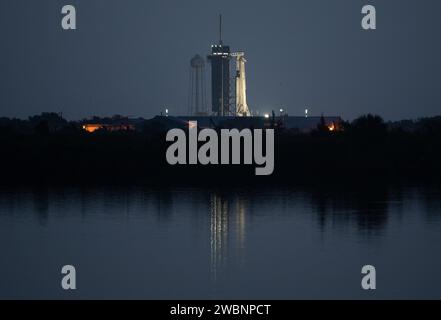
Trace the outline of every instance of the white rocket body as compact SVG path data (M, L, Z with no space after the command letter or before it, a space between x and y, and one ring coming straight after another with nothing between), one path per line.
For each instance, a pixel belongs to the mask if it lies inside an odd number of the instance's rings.
M231 53L232 56L236 57L236 116L250 116L251 114L247 104L246 87L246 76L245 67L246 61L244 52Z

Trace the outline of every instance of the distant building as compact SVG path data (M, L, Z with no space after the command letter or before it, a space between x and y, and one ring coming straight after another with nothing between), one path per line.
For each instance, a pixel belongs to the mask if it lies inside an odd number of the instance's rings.
M135 130L135 126L132 124L82 124L82 129L86 131L91 133L96 131L99 130L103 130L111 132L120 131L131 131Z
M138 128L140 123L144 122L145 120L141 118L134 119L130 119L127 117L116 115L117 116L103 118L97 117L93 117L92 119L88 119L84 120L79 123L82 129L86 131L91 133L99 130L103 130L111 132L122 131L132 131Z

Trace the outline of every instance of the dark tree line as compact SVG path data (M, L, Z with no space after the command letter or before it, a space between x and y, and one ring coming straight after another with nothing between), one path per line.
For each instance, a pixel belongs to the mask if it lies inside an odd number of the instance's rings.
M306 182L338 184L350 180L361 182L374 179L397 180L420 179L438 179L441 175L441 117L421 119L417 121L407 121L387 123L377 116L371 115L362 116L351 122L344 122L340 130L332 132L321 126L309 134L301 134L294 130L276 129L275 144L275 171L271 177L254 177L254 166L171 166L166 163L165 154L168 144L165 140L165 129L157 124L146 121L137 126L137 130L122 132L97 131L91 134L81 129L81 122L70 122L55 114L44 114L27 120L0 118L0 169L1 183L7 184L14 183L36 184L47 183L83 183L87 184L118 183L150 183L199 184L288 183Z

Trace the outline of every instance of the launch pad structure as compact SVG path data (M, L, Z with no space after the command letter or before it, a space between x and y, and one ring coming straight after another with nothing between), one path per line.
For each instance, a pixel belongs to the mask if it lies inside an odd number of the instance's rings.
M285 109L280 109L280 114L276 114L273 109L271 115L267 113L260 115L256 112L252 114L247 101L246 64L245 51L231 51L230 46L223 44L222 33L222 15L220 15L219 24L219 39L218 43L211 45L211 53L206 57L211 67L211 103L207 103L205 76L205 66L207 62L201 55L195 55L190 62L190 77L188 114L183 116L171 116L166 112L165 116L154 117L151 121L167 129L177 128L186 129L190 128L190 122L197 122L197 126L201 128L230 129L269 128L278 128L292 130L299 133L309 133L320 128L327 127L330 132L337 132L342 130L343 126L341 116L311 116L307 108L304 116L289 116Z
M203 78L201 73L204 69L200 56L195 56L191 62L191 78L190 90L189 109L190 115L203 115L202 109L206 111L206 115L223 117L227 116L244 117L252 116L247 101L246 76L245 66L247 61L245 58L245 52L231 52L229 46L224 44L222 38L222 15L219 16L219 42L211 46L211 53L207 58L211 66L211 111L204 107L205 93L204 84L199 80ZM231 71L231 62L235 63L235 67ZM230 76L233 72L233 77Z

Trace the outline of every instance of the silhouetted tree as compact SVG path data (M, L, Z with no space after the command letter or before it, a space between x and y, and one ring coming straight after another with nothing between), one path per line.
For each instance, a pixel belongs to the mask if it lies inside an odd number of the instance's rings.
M320 121L318 125L317 126L317 131L322 134L327 133L329 132L328 125L327 127L325 119L323 115L323 113L320 118Z
M42 135L46 135L49 134L50 131L48 122L46 121L48 120L42 120L36 125L34 129L36 134Z
M420 120L419 127L419 131L422 133L437 136L441 135L441 117L434 117L432 118L425 118Z
M369 114L360 117L354 120L351 124L349 133L355 137L376 138L384 137L387 133L387 126L384 121L380 116L376 115Z

